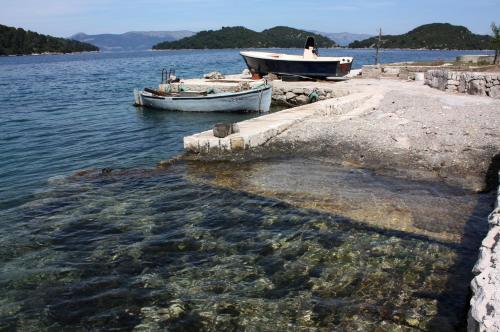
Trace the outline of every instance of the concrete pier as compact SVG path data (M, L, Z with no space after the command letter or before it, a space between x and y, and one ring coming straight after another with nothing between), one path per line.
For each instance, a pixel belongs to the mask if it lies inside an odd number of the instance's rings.
M356 108L369 97L367 94L359 93L354 94L338 98L325 100L312 104L301 106L255 118L238 123L240 132L230 135L224 138L218 138L214 136L211 130L190 136L184 137L184 149L190 153L212 154L216 155L238 151L253 149L263 145L271 139L296 124L305 120L314 115L319 115L340 114L346 110Z

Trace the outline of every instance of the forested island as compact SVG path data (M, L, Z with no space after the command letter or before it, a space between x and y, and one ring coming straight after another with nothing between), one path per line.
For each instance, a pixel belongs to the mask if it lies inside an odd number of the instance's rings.
M492 37L487 35L480 35L472 33L470 30L463 26L458 26L447 23L435 23L420 26L402 35L386 35L382 36L382 48L426 49L446 49L469 50L477 50L490 49ZM377 43L378 37L373 37L360 41L355 41L348 46L351 48L368 48L373 47Z
M337 46L334 41L324 36L306 31L283 26L279 26L259 32L248 29L244 27L239 26L237 27L224 27L219 30L215 30L201 31L193 36L174 41L158 43L152 48L156 50L173 49L213 49L236 48L268 48L272 47L281 48L302 48L308 36L314 36L318 47L329 48Z
M93 51L99 51L99 48L91 44L68 39L49 36L30 31L27 31L21 28L16 28L3 25L0 25L0 55L25 55L47 53L67 53Z

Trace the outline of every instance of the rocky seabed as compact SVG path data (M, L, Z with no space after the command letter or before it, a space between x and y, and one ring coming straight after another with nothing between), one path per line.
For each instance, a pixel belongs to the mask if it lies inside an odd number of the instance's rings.
M425 75L425 83L432 87L443 91L463 93L474 95L488 96L494 98L500 99L500 73L463 72L450 71L444 70L429 70Z
M490 229L483 241L480 250L479 258L474 267L473 272L476 275L471 284L473 295L471 301L471 306L468 319L468 332L489 331L500 331L500 246L499 242L500 238L500 185L495 209L490 215L488 220Z

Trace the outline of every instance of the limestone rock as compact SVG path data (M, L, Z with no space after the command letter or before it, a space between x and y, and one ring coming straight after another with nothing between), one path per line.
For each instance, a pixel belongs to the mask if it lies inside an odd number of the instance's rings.
M292 92L287 92L285 96L286 98L286 100L290 100L296 97L296 96L297 95Z
M469 86L467 92L472 95L486 95L486 91L485 82L483 79L474 79L469 82Z
M458 92L463 93L465 93L466 92L466 88L467 84L466 80L464 76L461 76L460 80L459 81Z
M388 66L383 68L383 72L387 74L396 76L397 75L400 73L400 68L398 67L390 67Z
M273 95L272 97L273 101L274 101L279 104L282 103L286 103L286 96L284 95Z
M471 306L468 317L468 331L472 332L483 331L500 331L500 293L498 290L500 283L500 268L498 263L500 260L500 247L499 243L500 237L500 227L498 224L500 217L498 206L489 216L490 229L482 244L480 251L479 259L474 267L473 271L476 275L471 284L473 295L470 302ZM497 200L500 200L500 194Z
M272 81L277 80L280 78L275 74L271 73L270 72L267 76L268 80Z
M382 73L382 67L379 65L365 65L363 66L362 67L362 76L368 78L380 78L380 77Z
M309 103L309 97L305 95L301 95L297 96L295 100L298 105L304 105Z
M216 125L215 123L213 130L213 134L215 137L222 138L226 137L234 133L235 133L239 132L239 128L237 124L233 123L234 124L226 123L217 123Z
M239 133L240 131L239 127L237 123L232 123L231 126L231 132L234 133Z
M494 85L489 89L488 94L490 97L500 99L500 85Z

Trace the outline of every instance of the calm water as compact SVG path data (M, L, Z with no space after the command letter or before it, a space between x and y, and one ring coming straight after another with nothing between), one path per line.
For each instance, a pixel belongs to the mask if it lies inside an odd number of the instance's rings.
M174 66L181 77L196 77L213 70L229 73L242 72L244 65L236 50L116 53L0 58L0 293L0 329L45 330L67 328L145 330L169 328L173 330L288 330L302 328L368 331L380 327L384 330L460 326L467 295L468 269L476 254L474 247L482 232L474 232L466 242L448 243L409 233L372 228L340 216L297 208L274 199L251 195L189 179L188 171L197 165L178 164L167 170L152 169L158 161L173 157L182 151L182 136L209 128L214 122L242 120L253 115L171 113L137 109L132 106L132 91L135 87L154 86L159 82L161 68ZM387 62L404 61L448 60L467 52L417 51L385 51L382 59ZM354 54L356 67L373 62L373 50L324 50L322 54ZM80 169L117 168L111 175L95 173L74 175ZM486 211L475 211L472 221L479 222ZM471 201L483 199L472 195Z
M78 169L93 167L125 167L150 166L159 160L169 158L182 151L182 136L209 128L213 123L229 118L235 121L248 115L209 115L158 112L136 110L132 105L132 89L158 85L162 67L176 67L178 76L186 78L197 77L216 69L226 74L240 72L246 67L237 50L220 50L216 51L192 51L113 53L19 57L0 57L0 156L0 206L7 207L27 201L34 192L42 190L48 178L53 176L66 175ZM391 51L383 52L382 60L388 62L406 61L449 60L468 51ZM354 55L356 69L364 64L373 62L374 52L370 50L322 50L322 55L337 54ZM286 52L298 53L302 50L286 50Z

